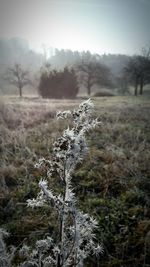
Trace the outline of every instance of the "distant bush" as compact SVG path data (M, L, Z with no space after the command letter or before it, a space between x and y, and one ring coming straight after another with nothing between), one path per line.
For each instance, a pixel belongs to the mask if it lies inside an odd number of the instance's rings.
M66 66L63 71L49 70L48 68L43 70L41 74L39 86L39 94L44 98L75 98L78 92L78 86L76 77L75 73L73 69L69 70Z
M114 96L115 94L107 90L105 91L104 89L103 91L95 92L97 93L93 94L94 97L98 97L109 96Z

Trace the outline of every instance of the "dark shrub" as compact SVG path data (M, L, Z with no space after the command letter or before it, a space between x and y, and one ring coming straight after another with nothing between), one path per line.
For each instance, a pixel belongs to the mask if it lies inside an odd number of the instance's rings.
M39 86L39 91L40 95L44 98L75 98L78 92L78 86L76 77L75 73L73 69L69 70L66 66L63 71L59 71L53 70L49 71L45 69L41 74Z

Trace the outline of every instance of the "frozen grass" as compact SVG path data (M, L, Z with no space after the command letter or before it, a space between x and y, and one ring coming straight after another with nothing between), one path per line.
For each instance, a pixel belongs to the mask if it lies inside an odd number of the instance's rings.
M77 101L69 100L45 100L37 98L28 98L30 97L19 99L21 98L11 97L6 97L6 96L1 98L0 107L0 119L3 123L7 125L8 128L15 128L15 129L21 126L26 128L31 127L32 127L43 122L47 122L50 119L55 117L56 111L62 109L62 110L67 108L69 109L74 107L81 101L75 100Z
M92 98L95 105L95 117L99 117L102 122L101 126L93 132L89 134L88 140L90 151L82 167L79 165L74 176L75 189L78 196L78 200L82 208L92 214L96 215L100 225L98 236L104 242L105 252L103 260L102 258L101 266L119 267L123 266L127 267L134 266L141 267L148 262L147 255L145 251L146 244L150 227L150 201L149 188L150 166L149 162L150 154L150 98L146 97L108 97ZM67 125L60 121L55 121L55 115L57 110L72 109L82 102L82 99L72 100L44 100L37 98L25 98L21 99L13 97L2 97L0 105L0 151L1 155L0 160L0 184L1 188L0 197L0 224L11 233L9 243L19 244L26 237L32 243L36 236L41 237L46 231L47 220L51 220L50 227L51 231L55 233L55 224L52 213L45 212L45 216L41 216L38 211L29 211L25 206L26 199L36 196L37 190L36 184L40 177L45 175L34 168L34 164L40 156L48 158L51 153L53 143ZM56 191L57 189L55 179L51 179ZM97 266L96 263L92 263L92 258L88 266Z

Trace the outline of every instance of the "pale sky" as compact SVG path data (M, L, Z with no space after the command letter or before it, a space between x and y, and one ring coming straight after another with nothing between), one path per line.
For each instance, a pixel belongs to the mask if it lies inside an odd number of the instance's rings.
M76 50L89 50L95 53L113 53L132 54L140 52L142 47L150 47L150 0L0 0L0 38L20 37L28 40L28 41L32 48L39 48L45 43L48 47L52 47Z

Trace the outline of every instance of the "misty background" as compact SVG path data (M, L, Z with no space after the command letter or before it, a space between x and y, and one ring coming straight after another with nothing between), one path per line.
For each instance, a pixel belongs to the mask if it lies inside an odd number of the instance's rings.
M0 93L15 93L16 89L8 84L4 78L7 69L15 64L21 64L22 67L29 71L32 82L32 86L26 89L26 93L33 93L37 92L38 80L41 68L46 62L50 64L52 69L62 69L67 66L72 67L86 59L90 59L93 54L95 59L105 65L111 70L115 88L116 84L116 80L121 76L124 69L132 56L142 54L142 48L148 49L150 42L149 26L150 24L150 0L96 0L92 1L88 0L54 0L34 0L30 1L16 0L0 0ZM85 90L81 88L80 91Z

